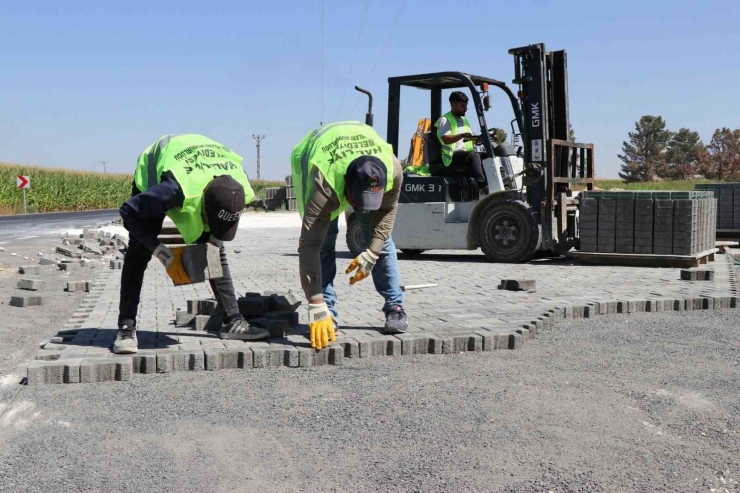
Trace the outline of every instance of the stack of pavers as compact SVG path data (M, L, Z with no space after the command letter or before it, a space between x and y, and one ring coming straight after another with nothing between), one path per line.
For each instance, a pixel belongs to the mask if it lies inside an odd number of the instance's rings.
M292 211L297 210L297 206L294 188L292 181L292 176L289 175L285 177L286 186L265 188L265 208L270 211L281 209Z
M297 310L302 303L292 291L284 292L248 293L237 300L240 312L252 325L270 331L271 337L284 337L288 335L289 329L297 327L299 318ZM176 326L193 326L196 331L218 331L222 323L222 315L217 308L217 303L215 299L206 300L188 300L187 305L187 310L177 310L176 315Z
M708 184L695 184L695 190L708 191L712 192L717 200L717 209L716 228L719 233L740 233L740 183L710 183Z
M663 255L693 256L714 248L716 205L712 191L586 191L581 193L580 218L580 251L585 252L612 254Z

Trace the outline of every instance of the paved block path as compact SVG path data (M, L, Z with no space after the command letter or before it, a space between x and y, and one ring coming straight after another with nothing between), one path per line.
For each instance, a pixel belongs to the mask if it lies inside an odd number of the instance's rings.
M400 279L402 285L437 283L438 287L407 291L404 304L411 324L407 335L383 336L383 299L376 293L370 278L350 288L344 270L352 258L344 242L344 230L339 230L336 286L339 298L340 326L345 335L323 351L314 351L305 337L306 308L299 307L301 325L287 337L261 342L223 341L213 334L174 326L175 311L187 309L187 300L213 297L207 283L174 288L161 265L153 259L146 273L138 322L139 354L132 356L113 355L110 350L116 331L120 270L107 270L98 276L92 289L63 331L45 345L28 368L28 383L71 383L129 379L132 373L144 373L280 366L340 365L345 358L514 349L562 319L589 317L611 313L736 308L738 303L732 255L717 255L715 261L701 267L716 272L712 281L681 281L680 269L581 265L568 260L539 260L523 265L489 263L480 252L429 252L412 258L399 253ZM291 290L302 295L298 278L298 229L292 228L241 229L236 239L226 246L237 293ZM536 292L497 290L501 279L536 279Z

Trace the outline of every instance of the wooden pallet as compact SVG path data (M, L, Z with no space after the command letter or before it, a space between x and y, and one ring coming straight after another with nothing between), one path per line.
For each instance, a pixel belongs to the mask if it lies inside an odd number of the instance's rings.
M708 262L714 261L718 249L715 248L692 255L675 255L641 254L605 253L570 251L568 256L590 264L635 266L650 267L661 267L686 268L697 267Z

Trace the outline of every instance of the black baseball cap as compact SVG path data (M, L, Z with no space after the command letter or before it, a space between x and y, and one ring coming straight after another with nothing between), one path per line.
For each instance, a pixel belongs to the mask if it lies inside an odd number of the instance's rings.
M381 205L387 181L387 172L386 167L380 159L370 156L361 156L351 162L345 174L345 185L351 192L354 204L353 207L361 212L378 210Z
M460 91L455 91L450 94L449 98L449 102L455 102L457 101L468 102L469 100L466 94Z
M204 205L210 231L216 239L223 241L232 241L236 234L241 213L246 206L244 187L229 175L216 176L206 187L204 191Z

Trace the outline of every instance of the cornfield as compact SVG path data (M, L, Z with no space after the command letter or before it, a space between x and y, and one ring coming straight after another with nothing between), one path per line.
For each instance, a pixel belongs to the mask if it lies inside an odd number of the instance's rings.
M95 172L72 171L32 166L23 166L11 164L0 164L0 214L14 214L23 212L22 191L16 188L16 176L21 175L30 176L31 188L26 190L27 212L51 212L111 209L120 207L131 195L133 176L125 174L106 174ZM265 187L284 186L282 181L250 181L256 196L260 196Z

